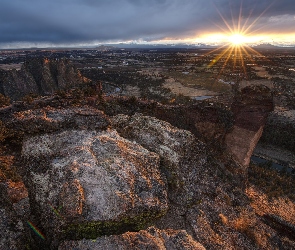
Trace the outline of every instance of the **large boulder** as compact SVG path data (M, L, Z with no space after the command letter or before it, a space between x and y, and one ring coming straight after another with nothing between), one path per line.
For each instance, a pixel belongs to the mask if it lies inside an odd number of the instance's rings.
M191 236L187 234L185 230L161 230L151 227L146 230L143 230L139 232L128 232L121 235L115 235L107 237L101 237L94 240L69 241L65 241L59 246L58 250L66 250L71 249L82 250L86 249L99 250L99 249L112 250L118 249L122 250L135 249L142 250L147 249L164 250L166 249L171 250L175 250L179 249L184 250L205 250L205 248L199 243L193 240Z
M130 230L139 230L154 219L164 214L167 209L167 201L166 182L159 170L159 156L149 151L138 144L127 140L119 136L115 130L109 130L100 132L91 130L67 130L65 131L28 137L23 142L22 154L27 171L26 183L28 187L31 202L34 208L37 225L45 230L47 239L49 240L66 238L70 239L95 238L100 235L120 233Z

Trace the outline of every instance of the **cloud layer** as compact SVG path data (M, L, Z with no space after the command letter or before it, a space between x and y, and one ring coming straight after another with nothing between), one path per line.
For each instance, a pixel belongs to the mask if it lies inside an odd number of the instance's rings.
M273 3L269 0L183 0L53 0L1 0L0 7L0 43L4 44L21 42L61 44L100 42L110 41L139 40L144 41L157 40L166 38L179 39L190 37L196 37L202 33L219 32L223 29L228 30L221 17L232 26L240 17L242 25L248 19L247 26L255 21L250 31L277 33L285 33L294 32L295 22L295 9L294 0L278 0Z

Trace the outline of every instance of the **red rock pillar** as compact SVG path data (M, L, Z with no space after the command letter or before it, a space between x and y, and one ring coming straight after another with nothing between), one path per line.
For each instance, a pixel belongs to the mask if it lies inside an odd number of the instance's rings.
M225 142L227 150L232 156L234 160L246 170L250 162L250 158L262 134L265 123L269 112L273 111L273 99L269 88L262 85L258 86L249 86L241 90L241 92L235 98L231 108L234 115L234 125L232 130L225 136Z

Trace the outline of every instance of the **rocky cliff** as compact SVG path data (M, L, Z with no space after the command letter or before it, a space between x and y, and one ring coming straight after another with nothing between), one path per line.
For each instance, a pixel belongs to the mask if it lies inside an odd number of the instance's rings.
M5 71L0 69L0 93L11 98L13 100L18 100L23 97L29 94L46 95L51 94L60 89L64 89L69 87L73 87L77 86L85 81L78 70L75 69L72 64L69 63L69 61L64 59L52 60L37 58L25 62L19 71L15 70Z

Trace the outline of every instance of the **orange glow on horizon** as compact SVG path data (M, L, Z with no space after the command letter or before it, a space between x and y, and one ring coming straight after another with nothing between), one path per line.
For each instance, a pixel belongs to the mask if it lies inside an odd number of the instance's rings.
M272 33L266 34L254 34L232 33L227 32L223 33L205 33L193 39L194 43L204 43L210 45L219 45L221 46L227 44L227 45L232 44L242 44L246 45L253 46L261 44L268 44L284 46L294 46L295 42L295 33L285 34L276 34ZM232 42L236 37L240 42Z
M224 26L217 24L216 25L222 32L215 34L208 34L207 38L214 42L214 40L223 45L216 49L207 53L207 54L216 54L215 58L209 63L207 67L210 68L217 64L221 64L221 68L219 72L217 79L224 71L228 70L228 66L230 66L233 73L238 76L242 79L248 79L246 61L250 61L255 63L253 56L262 56L259 52L250 47L250 45L257 45L263 43L267 40L269 41L270 37L266 35L256 35L258 30L253 30L255 24L262 15L266 10L263 11L255 20L250 22L250 16L243 21L242 14L242 6L241 4L238 19L235 23L232 12L232 22L230 23L225 19L217 8L216 9L220 16L224 24Z

